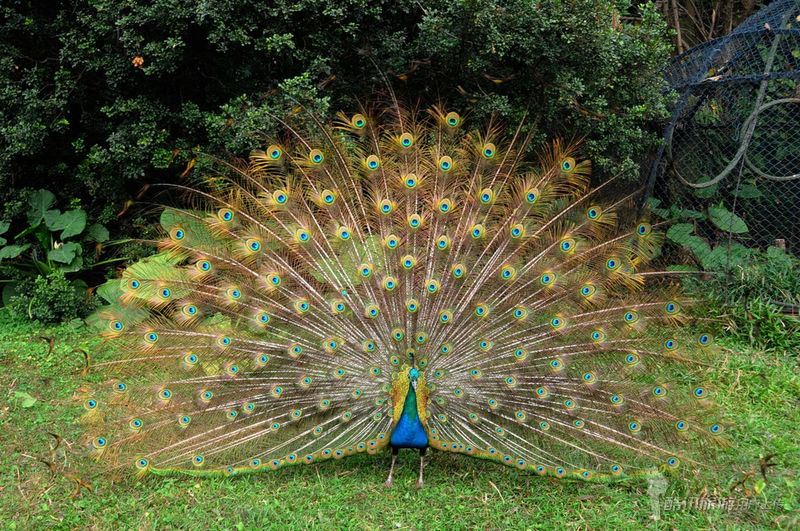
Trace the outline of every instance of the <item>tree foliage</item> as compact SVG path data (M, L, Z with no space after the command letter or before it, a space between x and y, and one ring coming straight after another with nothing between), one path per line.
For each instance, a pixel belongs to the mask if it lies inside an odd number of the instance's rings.
M626 0L577 0L569 2L518 0L453 1L281 0L270 2L250 0L153 0L77 0L57 3L13 0L0 6L0 36L5 52L0 59L0 111L3 142L0 146L0 198L5 204L5 218L13 217L22 206L14 198L16 189L47 187L65 197L80 196L92 219L107 224L144 183L177 179L194 151L241 156L264 141L263 133L274 128L276 118L301 105L323 114L352 105L388 83L403 95L421 99L423 104L442 101L478 120L495 113L513 123L527 113L535 141L549 135L586 138L586 152L603 172L633 176L642 153L657 140L646 125L666 113L660 69L669 52L664 21L645 3L633 24L622 20L633 9Z

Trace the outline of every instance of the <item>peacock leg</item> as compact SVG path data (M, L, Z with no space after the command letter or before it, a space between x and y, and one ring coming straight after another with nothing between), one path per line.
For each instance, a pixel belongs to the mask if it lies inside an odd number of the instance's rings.
M420 455L419 478L418 476L417 487L422 489L423 483L424 458L426 454L426 447L419 450Z
M393 482L392 477L395 464L398 452L397 448L392 447L392 458L390 468L389 475L384 485L388 488L392 486Z

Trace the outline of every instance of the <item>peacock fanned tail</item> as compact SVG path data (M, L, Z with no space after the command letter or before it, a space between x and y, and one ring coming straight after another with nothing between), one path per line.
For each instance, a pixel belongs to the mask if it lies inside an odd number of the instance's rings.
M622 477L698 463L722 430L699 373L713 351L710 334L690 334L688 302L660 271L648 271L648 262L658 254L663 237L645 220L633 219L630 195L604 204L589 182L591 164L575 160L577 146L553 141L534 162L524 160L526 139L494 125L467 130L460 115L434 108L426 113L386 104L301 131L286 126L286 136L251 154L249 164L221 163L191 186L176 186L189 197L188 208L165 208L160 220L165 232L157 254L130 266L118 281L119 300L95 314L114 357L93 367L107 380L83 398L91 451L115 471L233 475L384 450L402 411L412 365L419 373L416 389L418 413L433 448L492 460L543 475L592 479Z

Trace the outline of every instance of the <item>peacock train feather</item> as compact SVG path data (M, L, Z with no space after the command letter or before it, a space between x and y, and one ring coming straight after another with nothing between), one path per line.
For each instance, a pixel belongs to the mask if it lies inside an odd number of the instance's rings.
M631 196L601 202L601 188L590 188L590 163L575 159L577 146L557 141L543 149L538 161L525 160L526 139L521 134L503 135L497 124L467 129L462 116L433 107L428 113L386 104L301 131L293 129L251 154L249 163L219 165L195 184L176 187L190 198L186 208L165 208L161 217L164 232L158 254L129 266L118 281L119 300L95 314L114 357L93 367L107 380L83 398L90 448L115 471L235 475L386 449L394 440L487 459L544 475L589 479L618 478L697 463L723 430L698 371L713 352L710 334L692 334L685 299L662 272L647 269L663 238L648 221L632 219Z

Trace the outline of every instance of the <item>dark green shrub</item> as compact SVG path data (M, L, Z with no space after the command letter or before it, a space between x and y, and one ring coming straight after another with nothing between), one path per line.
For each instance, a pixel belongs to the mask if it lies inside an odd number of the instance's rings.
M546 134L586 138L586 151L602 171L634 175L639 157L656 139L646 125L665 114L660 69L669 52L665 25L649 2L635 8L626 0L576 0L568 2L517 0L400 2L385 0L295 0L291 1L221 0L200 3L195 0L77 0L67 3L20 0L0 6L0 116L0 204L13 211L19 188L57 187L60 198L80 197L93 220L115 224L123 208L127 199L135 198L143 183L176 179L197 147L216 155L246 155L275 124L275 118L300 103L318 112L354 107L355 101L384 86L381 71L400 94L429 103L444 100L477 121L496 112L513 123L527 111L530 125L538 127L532 146ZM634 23L624 17L638 9L642 21Z
M35 279L27 278L21 280L17 285L16 295L11 296L9 306L12 312L18 316L22 316L45 323L58 323L77 318L85 317L96 308L94 298L89 296L85 288L74 284L67 279L63 271L57 269L45 276L38 275Z

